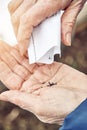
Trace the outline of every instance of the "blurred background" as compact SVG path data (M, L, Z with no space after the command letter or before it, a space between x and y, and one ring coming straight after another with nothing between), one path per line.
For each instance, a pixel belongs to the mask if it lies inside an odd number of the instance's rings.
M78 17L76 25L73 33L72 40L72 47L64 47L63 45L62 52L62 57L59 61L67 64L78 70L83 72L87 74L87 3L84 8L81 12L79 16ZM58 130L59 125L51 125L40 122L34 115L28 112L23 110L16 106L10 103L7 103L0 101L0 130ZM6 1L4 0L0 0L0 10L1 14L0 15L0 39L2 39L6 41L12 45L16 42L15 36L14 36L12 27L10 22L10 18L6 8ZM5 90L6 90L5 86L0 82L0 93Z

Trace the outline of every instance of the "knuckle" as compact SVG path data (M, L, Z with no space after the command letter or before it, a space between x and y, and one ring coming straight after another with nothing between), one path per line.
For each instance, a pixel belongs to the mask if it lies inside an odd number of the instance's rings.
M31 12L27 15L25 14L23 14L20 18L20 23L24 25L32 25L34 21L33 20L34 18L32 17L34 17Z
M68 28L73 28L73 24L75 24L73 22L69 22L65 24L68 26L70 27Z
M20 17L20 23L22 24L26 24L27 23L27 19L26 15L24 15Z
M66 17L66 15L63 17L62 22L62 27L69 27L66 29L70 28L74 28L73 27L76 21L76 18L73 13L72 17L73 16L71 19L71 13L70 15Z

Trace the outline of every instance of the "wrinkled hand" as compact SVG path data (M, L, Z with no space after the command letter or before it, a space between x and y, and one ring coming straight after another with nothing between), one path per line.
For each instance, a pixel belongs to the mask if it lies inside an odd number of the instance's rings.
M17 1L13 0L9 3L9 6L8 6L11 16L12 22L16 36L18 40L19 45L19 49L22 55L23 54L26 52L28 46L29 40L30 37L34 27L38 25L41 22L48 17L49 17L54 14L60 10L65 10L65 11L62 17L62 42L66 45L70 45L71 43L71 35L74 24L79 13L83 6L86 1L87 0L61 0L63 1L57 0L15 0Z
M10 90L5 92L0 95L0 99L6 101L8 101L17 105L24 109L29 111L33 113L42 121L48 123L57 123L57 124L61 123L67 114L68 114L78 106L87 96L87 76L84 74L66 65L59 63L54 62L53 64L49 65L40 64L29 65L28 62L28 58L25 56L21 56L18 50L17 51L17 47L13 48L1 42L0 43L0 79Z

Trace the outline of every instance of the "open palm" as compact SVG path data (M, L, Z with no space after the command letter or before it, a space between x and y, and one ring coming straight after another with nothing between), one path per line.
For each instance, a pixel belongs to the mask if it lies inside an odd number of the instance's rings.
M35 114L41 121L49 123L60 123L68 113L72 111L79 103L85 99L87 94L86 89L87 78L86 75L68 66L61 63L58 63L54 62L54 63L50 65L40 64L35 64L29 65L27 56L21 56L19 52L16 47L11 47L4 43L0 42L0 79L10 90L5 92L0 95L0 99L5 101L9 101Z

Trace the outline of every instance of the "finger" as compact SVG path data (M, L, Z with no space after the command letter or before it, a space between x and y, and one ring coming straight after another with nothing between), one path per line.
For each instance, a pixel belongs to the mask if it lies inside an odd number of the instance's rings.
M12 48L11 52L10 53L18 63L26 68L29 72L30 74L31 72L29 68L29 63L28 59L24 56L21 56L17 49L16 48Z
M23 79L11 71L11 70L4 62L0 60L0 81L4 82L2 83L4 84L10 89L20 89L21 85L22 85Z
M24 0L18 0L14 1L16 0L11 0L11 1L8 5L8 7L10 14L13 14L15 11L21 4Z
M58 9L58 3L57 5L55 1L54 3L56 4L53 4L50 2L45 3L44 1L39 1L33 6L31 7L33 8L29 8L31 9L27 11L20 19L20 24L18 32L18 36L17 37L19 45L19 49L22 55L23 54L26 52L28 46L29 40L30 37L33 30L33 26L34 27L36 26L46 18L49 17L57 12L60 8L60 6Z
M4 51L3 55L0 50L0 57L2 61L6 63L9 67L9 68L13 69L12 68L17 65L17 63L15 59L6 51Z
M12 71L19 76L25 80L29 75L30 74L28 70L23 66L19 64L11 54L7 52L3 52L5 53L0 55L0 56L3 61L4 62L5 62Z
M69 7L66 9L62 17L62 42L66 45L70 46L71 44L71 37L73 28L76 21L76 19L83 6L86 1L87 0L73 0Z
M11 17L12 22L16 36L17 36L19 24L20 24L20 17L28 10L29 10L30 7L34 4L35 4L36 0L31 1L33 0L24 0L21 4L14 12Z
M21 56L19 52L17 51L19 50L13 49L12 49L10 53L16 60L19 64L23 66L29 71L29 75L32 75L30 74L34 73L34 71L38 69L38 65L36 64L31 64L30 66L29 61L29 59L24 56ZM28 77L29 77L29 76L28 75Z
M16 59L11 55L11 49L14 54L13 48L12 50L12 47L8 46L10 45L4 44L2 43L0 46L0 57L3 62L8 65L8 66L12 71L13 72L18 75L25 80L28 76L29 77L30 72L27 70L29 69L27 69L22 65L19 64L21 63L18 63ZM15 57L18 56L15 52ZM23 58L20 59L23 60Z
M39 98L34 95L22 92L16 91L15 91L9 90L11 91L7 91L1 94L0 96L0 100L7 101L8 101L16 105L17 105L23 109L27 110L34 113L34 115L37 111L39 104L40 106L40 102Z
M0 41L0 81L2 81L8 88L13 89L17 89L15 88L19 89L21 87L22 83L27 76L30 76L27 74L29 74L26 70L26 69L19 65L15 59L10 55L10 53L11 49L13 48L5 43L6 42Z

